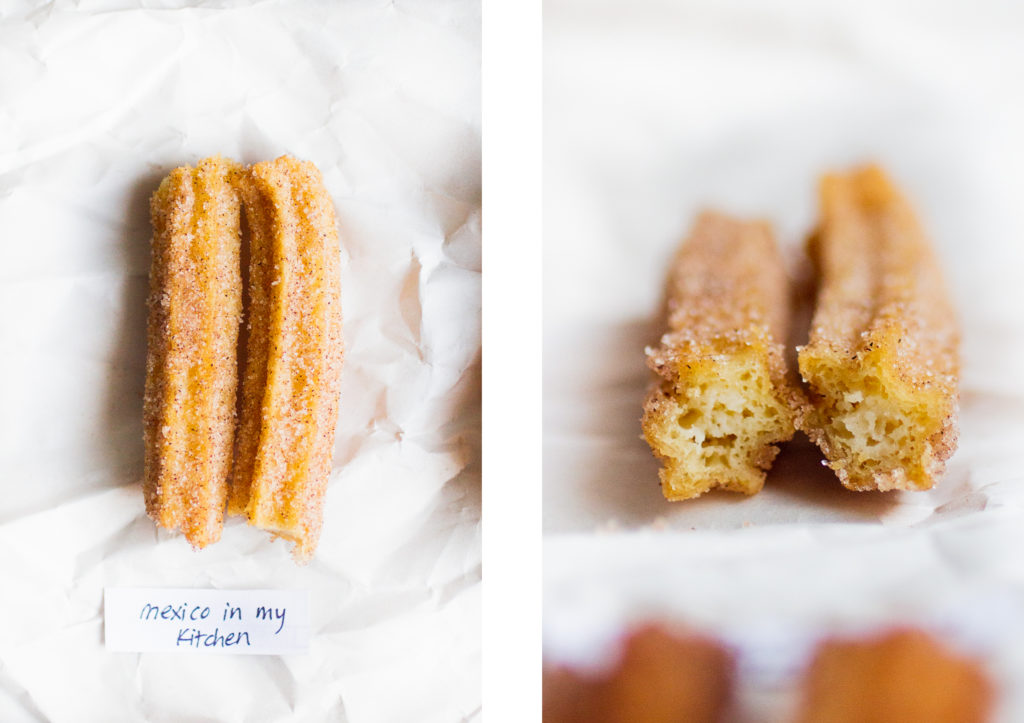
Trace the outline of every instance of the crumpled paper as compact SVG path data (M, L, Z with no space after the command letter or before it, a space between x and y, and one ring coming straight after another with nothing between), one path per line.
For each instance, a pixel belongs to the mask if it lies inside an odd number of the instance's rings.
M545 8L545 252L544 407L545 651L550 660L587 658L651 605L716 631L755 618L794 644L837 628L898 618L903 588L928 580L927 593L917 594L914 616L929 622L942 615L969 572L971 586L1024 603L1018 575L1006 574L1024 516L1024 290L1024 220L1020 208L1024 98L1006 91L1007 75L1024 70L1024 51L1014 39L1024 26L1020 12L995 3L925 14L909 2L826 3L796 0L779 3L558 0ZM667 262L700 208L713 207L738 215L768 218L793 261L817 216L816 183L822 172L878 160L911 198L942 259L963 329L960 446L939 486L927 493L855 493L844 491L805 437L785 446L760 493L752 498L722 492L674 505L661 498L656 463L640 434L639 416L650 377L642 350L661 335L656 318ZM1000 661L1003 680L1024 680L1024 664L1011 650L1022 619L1012 615L1011 635L983 640L983 653ZM827 576L834 553L819 541L842 534L842 585ZM949 621L967 626L976 612L966 603ZM1003 719L1024 718L1024 701L1014 698ZM989 525L1009 539L983 545ZM756 639L733 634L735 644L756 647ZM799 618L789 614L805 595ZM952 546L956 558L934 554Z
M5 3L0 17L0 303L0 492L0 716L2 720L438 721L476 720L480 710L480 205L479 8L477 2L176 2L84 0L48 3ZM249 163L287 153L316 162L337 207L342 248L342 301L346 355L334 459L319 550L309 567L295 567L287 544L232 518L218 544L196 554L180 536L157 529L143 512L141 423L149 240L148 197L167 171L215 152ZM102 591L105 586L310 589L312 640L309 654L279 657L107 654L103 648Z

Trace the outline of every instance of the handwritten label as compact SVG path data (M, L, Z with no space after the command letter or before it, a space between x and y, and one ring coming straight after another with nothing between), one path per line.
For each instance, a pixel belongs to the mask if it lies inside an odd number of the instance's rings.
M235 654L277 655L307 651L309 642L309 608L308 591L273 590L230 590L155 588L106 588L105 593L105 647L110 652L195 652Z

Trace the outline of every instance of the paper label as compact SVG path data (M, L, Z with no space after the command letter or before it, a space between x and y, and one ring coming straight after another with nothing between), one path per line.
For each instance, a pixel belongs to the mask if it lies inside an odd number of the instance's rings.
M157 588L106 588L105 593L105 647L110 652L182 652L271 655L306 652L309 644L309 591L279 590L232 590Z

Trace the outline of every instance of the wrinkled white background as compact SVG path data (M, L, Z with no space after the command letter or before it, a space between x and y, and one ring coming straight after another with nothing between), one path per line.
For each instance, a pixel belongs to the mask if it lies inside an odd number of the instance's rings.
M480 718L480 616L479 312L480 296L480 43L478 2L462 0L423 2L178 2L80 0L54 3L6 2L0 10L0 449L0 720L19 721L456 721ZM333 467L319 552L305 569L292 564L287 546L235 519L227 522L221 542L197 554L178 536L157 530L144 514L141 491L141 420L149 250L148 196L168 170L217 152L250 163L288 153L317 163L337 207L342 243L346 362ZM311 590L312 644L308 656L256 657L108 654L102 648L102 589L107 585L239 588L294 588Z
M649 614L696 624L725 636L759 664L766 659L761 639L743 625L777 631L776 651L839 628L918 619L990 659L1006 686L1024 679L1024 663L1015 652L1024 636L1024 563L1018 562L1024 527L1024 263L1024 180L1024 96L1018 80L1024 76L1024 12L1015 4L991 1L949 7L919 2L707 2L551 0L545 14L544 502L545 550L545 649L549 659L591 659L628 622ZM769 475L765 489L752 499L720 492L688 503L666 503L657 485L657 464L640 436L639 415L649 379L642 348L660 335L655 320L666 262L702 206L769 219L789 251L796 252L816 219L816 182L823 171L879 160L911 198L943 259L964 330L960 446L942 483L928 493L854 493L843 490L805 439L786 446ZM1005 636L976 634L971 621L1005 598L1016 603L1000 607ZM1024 698L1004 697L1004 720L1024 720ZM793 659L779 654L775 671L791 670ZM789 698L781 694L768 718L783 711ZM766 693L756 680L745 690Z

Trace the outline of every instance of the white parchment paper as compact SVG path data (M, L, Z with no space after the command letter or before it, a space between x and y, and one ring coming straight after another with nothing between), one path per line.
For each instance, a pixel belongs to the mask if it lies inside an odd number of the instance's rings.
M480 211L479 5L474 1L390 2L155 2L151 0L85 0L47 3L8 2L0 10L0 449L0 719L71 721L462 721L480 717L479 397ZM197 554L179 536L158 531L144 513L141 491L141 419L149 242L148 197L166 171L215 152L249 163L288 153L317 163L337 207L342 245L346 364L323 536L315 560L305 569L292 564L287 546L235 519L227 522L221 542ZM102 649L104 586L308 589L311 597L312 644L309 655L270 658L109 654Z
M545 22L544 492L546 654L552 659L585 657L651 607L726 633L737 645L757 646L734 627L749 618L795 644L838 627L911 618L969 626L972 605L949 602L965 584L985 599L1008 595L1024 606L1016 542L982 542L990 525L1013 540L1024 523L1024 319L1024 214L1020 209L1024 160L1024 96L1012 80L1024 74L1024 14L1014 5L989 1L954 10L910 2L643 2L560 0L547 4ZM656 320L667 260L703 206L771 220L786 249L796 253L816 220L816 182L823 171L880 161L910 196L942 257L964 330L960 445L941 484L928 493L870 494L845 492L804 437L785 447L760 494L751 499L722 492L677 505L664 502L657 483L658 464L640 436L639 415L649 380L642 349L660 335ZM991 636L979 644L1008 680L1024 681L1024 666L1010 649L1022 623L1018 614L1007 637ZM1024 719L1022 702L1014 699L1005 720ZM841 563L841 578L815 576ZM902 594L914 597L913 608L899 608ZM843 542L823 548L820 541L835 535ZM955 557L934 554L936 546L955 551Z

